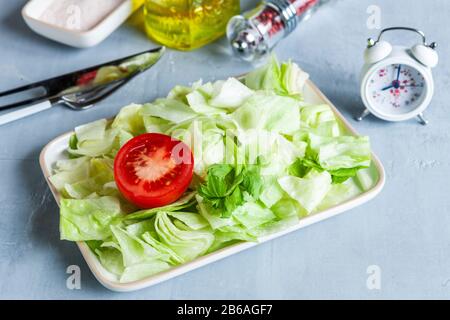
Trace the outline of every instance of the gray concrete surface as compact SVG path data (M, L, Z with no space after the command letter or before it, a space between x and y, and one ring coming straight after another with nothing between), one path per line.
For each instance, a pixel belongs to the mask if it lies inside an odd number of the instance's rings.
M198 79L217 79L246 72L253 67L225 54L223 40L193 52L169 51L167 55L153 70L138 78L112 97L89 111L75 112L60 106L40 114L0 128L0 298L60 299L155 299L210 298L214 299L261 298L361 298L368 299L391 298L450 298L450 171L449 56L450 2L443 0L422 1L418 0L379 1L369 0L339 0L318 13L277 47L276 52L281 59L293 58L310 73L313 80L348 118L359 112L361 105L358 89L358 78L366 37L378 34L366 26L368 6L374 4L380 6L382 26L402 25L415 26L424 30L432 40L439 43L440 65L435 69L436 93L427 115L431 125L425 128L414 121L392 124L370 117L360 123L352 122L359 132L370 136L374 150L380 157L387 171L387 183L382 193L371 202L348 212L148 289L126 294L110 292L99 284L90 272L75 244L58 240L58 210L39 168L38 158L40 151L48 141L80 124L116 114L121 107L131 102L145 102L166 94L174 84L189 83ZM99 46L83 50L70 48L45 39L33 33L23 22L19 12L26 1L0 0L0 91L140 51L155 46L142 33L129 26L123 26ZM82 290L69 290L66 286L66 268L70 265L80 265ZM378 265L381 270L381 290L369 290L366 285L369 265ZM414 38L404 39L401 33L389 37L395 43L414 43ZM243 6L249 7L256 1L243 1Z

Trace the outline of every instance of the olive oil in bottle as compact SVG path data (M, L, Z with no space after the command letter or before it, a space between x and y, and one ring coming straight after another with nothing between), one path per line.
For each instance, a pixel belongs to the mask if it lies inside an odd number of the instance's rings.
M240 0L146 0L144 9L146 30L149 37L160 43L169 47L181 50L189 50L197 48L215 40L220 37L225 33L227 22L233 16L239 13L240 9Z

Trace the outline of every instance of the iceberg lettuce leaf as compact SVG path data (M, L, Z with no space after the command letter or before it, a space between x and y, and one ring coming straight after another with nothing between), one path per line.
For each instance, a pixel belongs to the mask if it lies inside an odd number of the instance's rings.
M110 227L121 223L123 216L121 210L120 203L116 198L107 196L93 199L62 199L60 203L60 231L61 239L73 241L100 240L105 240L111 236L111 232Z
M148 261L157 260L161 260L166 261L170 257L160 252L138 237L133 235L129 232L122 228L112 225L111 228L115 240L118 244L122 253L124 266L127 267L138 264Z
M265 65L247 74L244 79L244 83L250 88L254 90L259 90L272 91L279 95L290 96L299 100L303 100L303 90L306 80L310 77L307 73L300 69L299 66L291 61L285 62L280 65L275 56L272 56L269 62Z
M152 218L156 214L160 211L170 212L173 211L178 211L189 207L195 204L195 200L194 195L195 197L196 192L186 192L181 198L174 202L170 204L165 206L148 209L140 210L126 216L125 220L139 220Z
M146 129L144 125L143 117L141 113L142 109L142 105L135 104L131 104L122 108L119 113L115 118L111 125L112 128L117 128L125 131L129 133L133 136L145 133Z
M133 266L126 267L123 273L120 278L120 283L126 283L142 279L153 275L166 270L171 267L167 262L159 260L152 260L141 263L132 265Z
M158 99L152 103L148 103L143 106L142 113L145 116L151 116L160 118L177 124L185 121L190 120L196 117L198 114L187 105L177 100L169 99L162 99Z
M253 90L243 84L238 80L234 78L230 78L225 81L219 81L214 84L213 95L209 102L210 106L221 108L236 108L242 105L244 101L253 95Z
M207 252L207 251L214 241L214 236L211 231L203 230L196 230L188 231L179 229L172 221L166 212L159 212L156 217L155 224L155 228L159 238L165 245L169 247L186 262L192 260L201 255Z
M280 96L265 92L258 92L247 99L243 105L233 112L231 116L242 129L247 130L251 129L264 130L280 133L290 134L300 129L300 110L298 101L289 97Z
M279 178L278 181L282 189L293 199L297 201L308 214L312 212L322 201L331 187L331 176L327 171L319 172L312 169L304 178L300 178L293 176L287 176Z

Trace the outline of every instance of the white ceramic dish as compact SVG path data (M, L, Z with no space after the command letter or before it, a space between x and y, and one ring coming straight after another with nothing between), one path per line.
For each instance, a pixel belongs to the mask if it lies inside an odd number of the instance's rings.
M87 31L76 31L70 30L47 23L39 19L44 11L53 0L30 0L24 7L22 11L23 18L30 28L37 33L52 40L63 43L70 46L82 48L94 46L101 42L122 24L138 7L133 0L126 0L96 25Z
M141 280L128 283L120 283L114 276L104 269L95 256L84 242L77 242L78 246L88 265L95 276L105 287L114 291L132 291L151 286L236 253L252 247L264 242L281 236L328 218L360 205L374 198L383 188L385 181L385 174L383 166L375 154L372 154L372 165L369 170L374 182L368 189L355 197L340 204L323 211L314 214L300 220L298 224L282 231L263 238L257 243L239 243L198 258L190 262ZM68 145L68 141L72 131L58 137L45 146L40 155L40 164L45 177L56 200L59 204L60 196L59 192L52 186L48 179L51 174L54 163L60 159L66 158L65 151ZM312 103L325 103L331 106L342 125L350 133L356 135L356 132L333 105L310 80L305 87L305 101Z

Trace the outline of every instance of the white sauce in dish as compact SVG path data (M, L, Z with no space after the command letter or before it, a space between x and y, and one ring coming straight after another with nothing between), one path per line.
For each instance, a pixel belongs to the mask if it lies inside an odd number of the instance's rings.
M39 18L42 21L52 25L74 31L89 31L108 16L114 10L126 0L52 0L48 6L43 12Z

